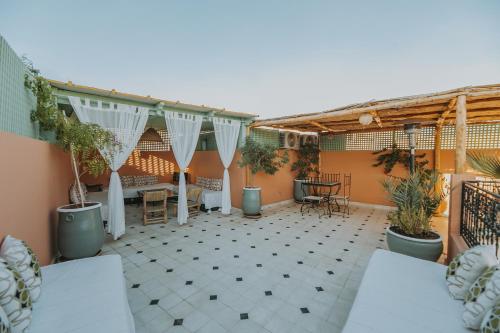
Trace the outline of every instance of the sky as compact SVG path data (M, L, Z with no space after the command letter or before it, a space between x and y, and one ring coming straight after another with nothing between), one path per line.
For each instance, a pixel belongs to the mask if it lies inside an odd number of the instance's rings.
M406 0L350 1L240 0L118 1L0 0L0 33L19 55L26 55L45 76L52 79L142 95L257 114L263 119L273 117L321 111L353 103L439 91L470 85L500 83L500 0Z

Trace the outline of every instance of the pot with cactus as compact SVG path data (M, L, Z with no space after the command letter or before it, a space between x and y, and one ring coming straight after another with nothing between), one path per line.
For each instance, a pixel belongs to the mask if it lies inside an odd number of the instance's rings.
M52 133L56 143L70 155L71 168L75 178L74 183L69 190L71 204L62 206L57 209L59 220L57 231L57 246L62 257L66 259L75 259L93 256L100 252L104 242L105 234L103 222L101 216L101 203L95 202L85 202L85 187L80 180L81 176L87 173L97 177L107 169L107 165L98 150L109 145L114 145L120 149L120 144L116 142L114 135L110 132L95 124L86 124L79 122L75 116L68 117L65 112L58 109L57 101L48 82L28 61L27 65L28 71L25 77L25 85L27 89L31 90L37 99L36 109L31 112L31 120L38 125L42 131Z
M241 149L241 159L239 162L239 167L248 167L250 172L249 177L247 177L247 184L243 189L243 193L242 208L244 216L250 218L257 218L261 216L261 188L254 186L253 182L255 174L262 172L269 175L275 174L284 164L288 163L288 155L286 151L282 154L280 154L278 147L274 145L257 141L250 137L246 139L245 145Z
M431 221L434 213L446 195L437 185L441 176L437 172L423 169L418 169L406 178L389 178L383 182L383 186L387 192L390 201L396 205L396 210L387 214L391 224L386 230L387 245L391 251L396 252L430 261L437 261L441 255L443 250L443 241L440 235L432 229Z

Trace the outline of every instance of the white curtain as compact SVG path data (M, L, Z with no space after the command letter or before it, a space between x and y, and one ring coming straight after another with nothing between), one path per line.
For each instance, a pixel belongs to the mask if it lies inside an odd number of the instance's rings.
M165 112L165 117L167 128L175 158L180 169L178 195L177 221L181 225L187 222L188 215L187 202L186 185L184 172L190 162L195 151L198 140L202 122L202 116L172 112Z
M213 122L218 152L224 167L222 197L222 214L229 214L231 209L230 179L228 169L233 159L237 144L238 137L240 129L240 121L221 118L213 117Z
M101 101L97 101L95 105L91 104L89 99L85 99L83 104L81 98L69 96L69 100L74 110L80 121L84 123L92 123L98 125L114 134L116 141L121 145L114 145L101 149L100 153L106 160L109 166L112 171L110 179L108 195L108 217L107 232L112 234L115 240L125 233L125 214L123 194L121 182L119 177L118 170L125 162L136 146L138 141L144 130L148 117L148 109L129 105L109 103L107 108L104 108Z

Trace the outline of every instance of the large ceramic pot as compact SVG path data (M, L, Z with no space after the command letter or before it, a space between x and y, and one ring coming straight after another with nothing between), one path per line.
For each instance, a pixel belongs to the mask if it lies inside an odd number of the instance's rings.
M303 194L302 184L306 181L303 179L294 179L294 189L293 187L294 198L295 202L301 203L303 200L304 192Z
M61 254L65 259L76 259L95 256L101 249L104 242L105 235L103 223L101 216L101 203L86 203L84 208L78 205L68 205L60 207L57 210L59 216L58 231L58 247Z
M255 187L243 187L243 202L242 206L244 215L250 217L261 216L261 188Z
M430 261L437 261L441 255L443 250L443 241L440 234L434 233L439 237L435 239L424 239L414 238L402 235L388 228L386 230L386 237L388 246L391 251L403 254Z

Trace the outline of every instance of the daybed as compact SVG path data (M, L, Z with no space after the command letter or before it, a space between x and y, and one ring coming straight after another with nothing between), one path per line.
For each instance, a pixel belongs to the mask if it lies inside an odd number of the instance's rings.
M347 321L342 333L402 333L415 333L472 332L463 326L461 317L464 309L461 301L453 299L449 294L445 278L446 266L383 250L377 250L371 257Z
M118 254L102 256L71 261L42 267L42 292L39 300L33 304L32 321L29 329L29 333L65 333L69 332L76 333L135 333L135 326L128 302L121 258Z

